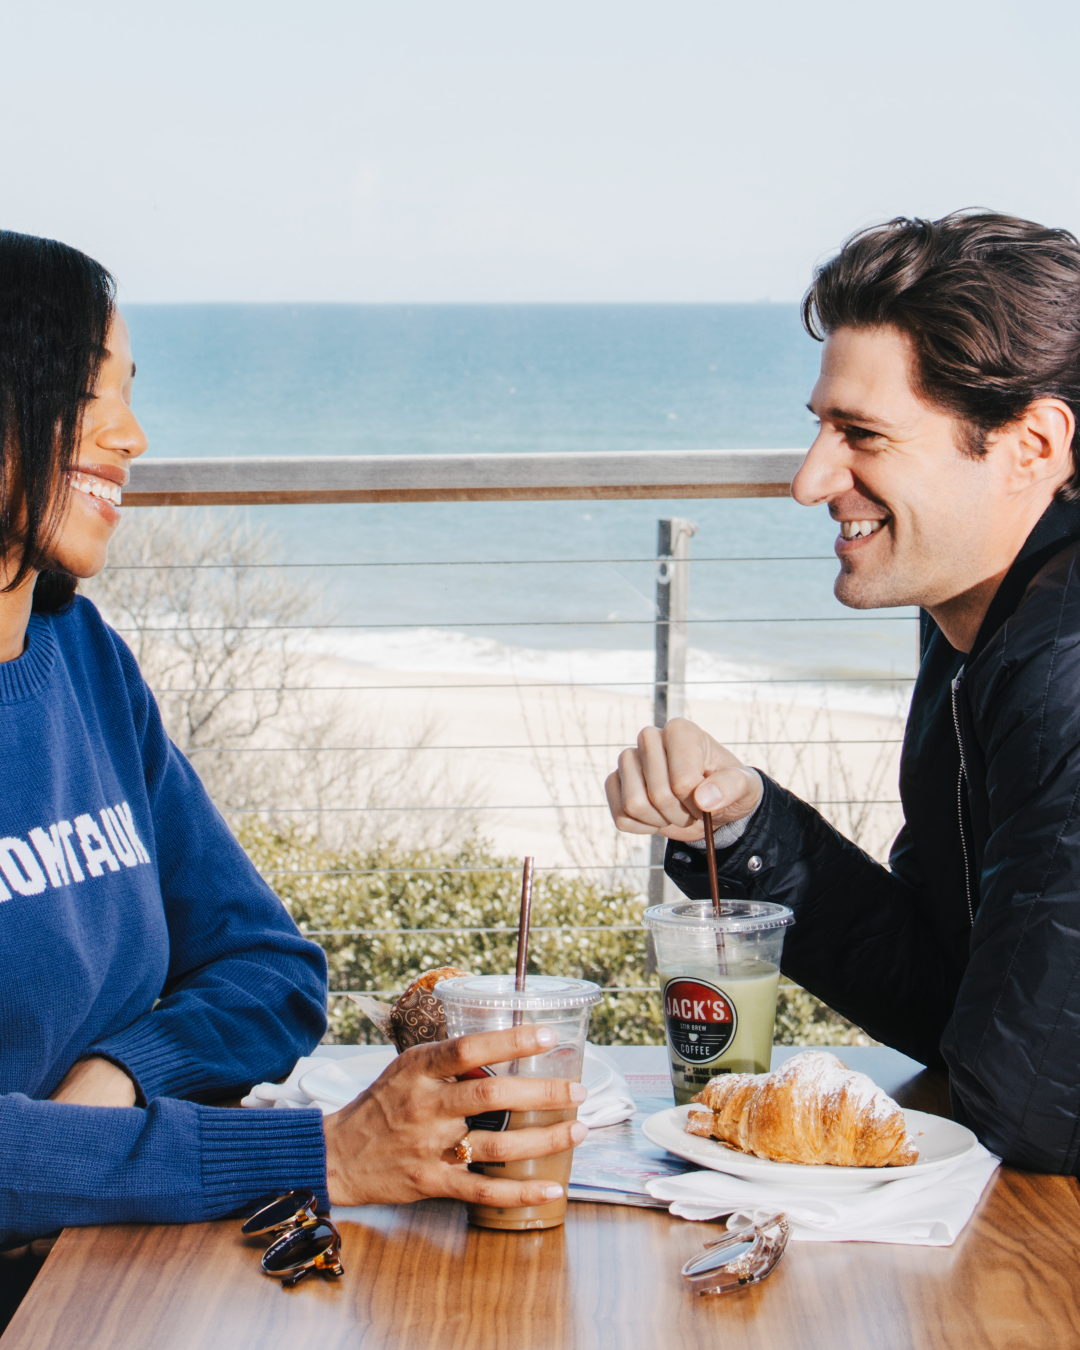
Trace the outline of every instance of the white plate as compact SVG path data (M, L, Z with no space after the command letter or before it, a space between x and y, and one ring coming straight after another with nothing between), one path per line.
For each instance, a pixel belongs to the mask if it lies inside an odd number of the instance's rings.
M651 1142L700 1166L748 1179L801 1188L828 1189L839 1193L869 1190L892 1181L927 1173L958 1162L973 1150L977 1142L973 1133L965 1127L941 1117L913 1110L904 1111L908 1132L914 1139L920 1151L919 1161L909 1166L888 1168L845 1167L830 1165L806 1165L773 1161L742 1153L718 1141L687 1134L684 1125L690 1111L704 1109L694 1104L666 1109L651 1116L643 1124L643 1132Z
M344 1106L372 1084L397 1056L397 1051L392 1047L377 1047L343 1059L325 1059L316 1067L309 1069L299 1080L299 1088L314 1100ZM606 1059L586 1044L582 1080L592 1096L610 1084L614 1075L614 1069Z

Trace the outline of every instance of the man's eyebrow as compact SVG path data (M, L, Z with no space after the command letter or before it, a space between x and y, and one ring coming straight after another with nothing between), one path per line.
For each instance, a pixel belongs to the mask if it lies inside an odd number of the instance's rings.
M855 425L880 428L884 430L895 430L896 426L872 414L866 413L856 409L846 409L838 407L834 407L827 410L825 415L831 421ZM809 401L806 406L811 413L818 417L822 416Z

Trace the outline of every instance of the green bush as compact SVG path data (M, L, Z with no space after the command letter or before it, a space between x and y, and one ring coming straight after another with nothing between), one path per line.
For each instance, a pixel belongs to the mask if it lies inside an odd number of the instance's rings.
M497 856L485 842L473 840L450 852L411 850L388 844L365 850L334 852L297 830L248 817L238 830L240 841L301 928L326 950L332 991L375 992L391 1001L419 971L447 964L478 973L510 972L514 968L520 888L519 861ZM529 972L570 975L631 991L610 993L594 1011L589 1038L600 1044L663 1044L664 1033L656 975L646 973L646 942L640 920L647 901L630 887L595 883L576 876L540 872L534 889ZM777 1041L782 1044L869 1044L864 1035L801 989L784 987L778 1008ZM329 1041L346 1044L381 1042L378 1032L349 999L331 997ZM502 933L460 931L503 927Z

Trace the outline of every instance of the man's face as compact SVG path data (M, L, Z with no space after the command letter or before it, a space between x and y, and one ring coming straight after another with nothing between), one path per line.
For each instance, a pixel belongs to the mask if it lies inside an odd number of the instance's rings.
M978 459L961 451L960 426L954 417L921 401L911 384L913 353L908 336L893 328L841 328L826 339L819 376L808 405L820 421L820 431L792 485L792 495L806 506L825 502L841 529L835 547L841 566L834 593L843 604L856 608L915 605L931 608L963 594L1001 569L1004 538L1012 529L1003 464L996 463L993 450Z

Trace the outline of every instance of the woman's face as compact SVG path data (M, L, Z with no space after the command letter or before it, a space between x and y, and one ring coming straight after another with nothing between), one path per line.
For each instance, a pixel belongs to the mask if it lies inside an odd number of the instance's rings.
M107 354L102 363L95 388L85 410L74 469L68 474L70 491L62 523L50 546L49 556L56 566L82 579L94 576L104 567L112 534L120 520L121 490L129 478L129 462L146 451L148 441L130 406L135 368L131 353L128 329L122 315L116 310L106 338Z

